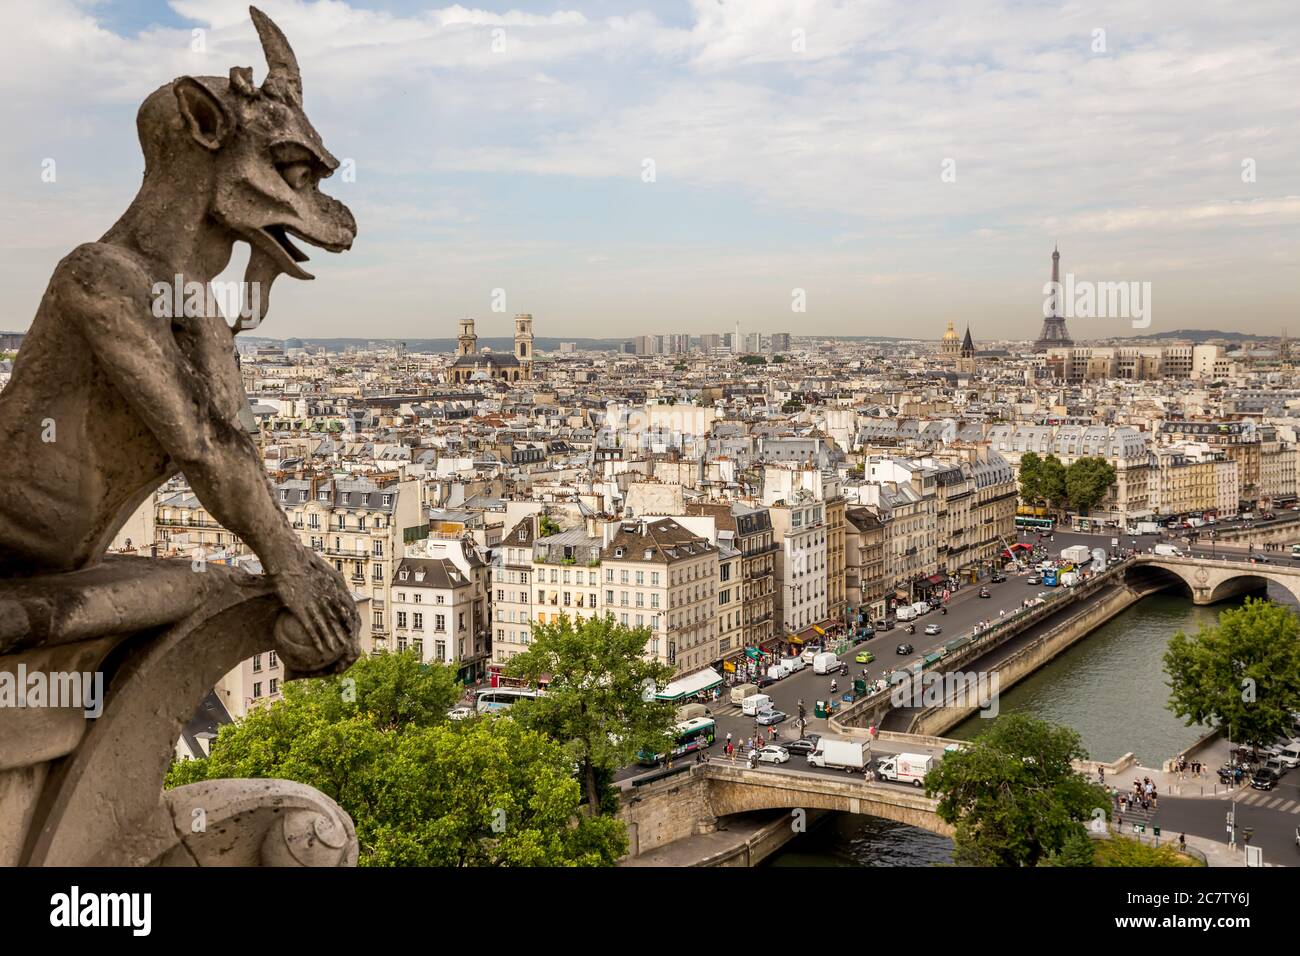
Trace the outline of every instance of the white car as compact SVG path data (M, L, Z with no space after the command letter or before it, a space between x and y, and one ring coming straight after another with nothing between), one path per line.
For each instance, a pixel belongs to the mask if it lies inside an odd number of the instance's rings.
M761 763L783 764L788 762L790 758L789 753L785 748L773 745L768 745L758 750L756 754L757 761Z
M447 717L452 720L463 720L473 715L474 711L471 707L459 706L447 712Z

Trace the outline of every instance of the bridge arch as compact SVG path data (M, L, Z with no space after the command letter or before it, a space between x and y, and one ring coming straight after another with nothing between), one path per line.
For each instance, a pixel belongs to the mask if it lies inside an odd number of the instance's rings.
M1285 589L1300 602L1300 572L1291 568L1237 561L1196 559L1187 557L1143 555L1125 572L1125 582L1135 589L1156 589L1178 586L1189 591L1194 603L1201 605L1213 604L1273 583Z
M1151 563L1140 563L1128 569L1125 575L1125 582L1135 590L1145 592L1175 590L1190 598L1195 597L1195 588L1191 579L1184 575L1181 568L1166 567Z
M1265 588L1269 583L1279 585L1300 602L1300 583L1288 575L1272 575L1256 573L1248 573L1225 579L1217 584L1212 590L1208 604L1226 600L1241 594Z

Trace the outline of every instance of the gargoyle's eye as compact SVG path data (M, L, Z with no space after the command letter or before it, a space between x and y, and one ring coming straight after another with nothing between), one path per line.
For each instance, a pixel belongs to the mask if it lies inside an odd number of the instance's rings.
M283 179L295 190L301 189L313 183L314 173L311 162L302 161L281 164L277 167Z

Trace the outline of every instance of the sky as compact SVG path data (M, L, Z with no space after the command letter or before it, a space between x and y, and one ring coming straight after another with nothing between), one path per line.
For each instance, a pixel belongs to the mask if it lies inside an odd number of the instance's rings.
M1150 326L1135 328L1133 315L1069 319L1075 340L1193 328L1300 335L1300 23L1291 0L1193 4L1180 0L1102 2L794 0L512 0L467 6L397 0L261 0L293 45L302 69L306 111L332 153L354 162L355 181L326 180L321 188L350 205L359 226L353 250L338 256L312 249L313 283L279 278L264 336L454 337L457 318L475 317L480 336L509 336L514 312L532 312L538 336L618 337L667 332L786 331L801 334L939 337L950 320L982 341L1038 335L1054 244L1074 281L1147 283ZM149 92L183 74L225 76L233 65L266 69L245 4L231 0L7 0L0 40L0 330L27 329L55 263L79 243L98 239L129 204L143 170L133 115Z

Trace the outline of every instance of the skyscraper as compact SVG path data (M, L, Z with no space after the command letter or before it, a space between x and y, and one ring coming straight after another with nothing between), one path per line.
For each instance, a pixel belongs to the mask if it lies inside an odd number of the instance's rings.
M1040 352L1055 347L1069 347L1074 345L1066 327L1065 319L1061 314L1061 304L1059 300L1061 288L1059 273L1059 250L1054 247L1052 258L1052 290L1050 300L1050 315L1045 317L1040 335L1035 344L1035 351Z

